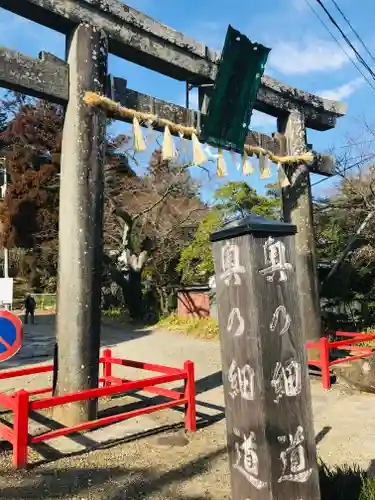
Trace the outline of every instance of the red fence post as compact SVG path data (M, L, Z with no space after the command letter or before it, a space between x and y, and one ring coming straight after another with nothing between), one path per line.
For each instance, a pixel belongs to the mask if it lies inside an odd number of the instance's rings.
M196 432L196 401L195 386L194 367L194 363L190 361L186 361L184 364L184 368L187 373L187 378L185 382L185 388L184 392L187 399L187 404L185 410L185 427L187 431Z
M109 349L105 349L103 355L104 359L103 366L103 370L104 386L107 387L112 385L110 380L107 379L112 376L112 366L110 360L111 357L112 359L112 351Z
M329 343L327 337L321 337L320 342L320 352L321 366L322 380L322 384L324 389L330 389L331 385L330 373L329 364Z
M18 469L25 468L27 465L28 441L28 430L29 408L29 393L22 389L14 395L16 402L16 408L14 412L13 433L13 465Z

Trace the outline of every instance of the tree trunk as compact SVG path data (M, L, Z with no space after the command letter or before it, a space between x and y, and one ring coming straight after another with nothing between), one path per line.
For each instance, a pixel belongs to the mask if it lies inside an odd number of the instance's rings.
M169 295L165 288L165 287L162 286L157 288L157 291L159 296L160 310L163 316L166 316L169 312Z
M170 306L169 308L170 302L170 296L166 289L163 287L162 291L164 299L164 307L163 314L167 315L169 314Z
M142 279L140 270L129 269L129 286L127 296L127 303L129 310L130 317L137 322L143 318L144 310L143 298L142 289Z
M160 312L164 315L165 308L165 304L164 299L162 287L156 287L156 290L159 297L159 304Z
M100 340L102 255L103 245L103 171L106 136L106 117L103 111L89 107L82 101L86 91L103 93L107 70L108 49L106 35L96 27L81 24L74 30L68 44L68 59L70 75L69 101L67 107L63 133L59 220L59 272L57 326L58 362L57 393L62 394L97 387ZM90 400L70 404L68 410L64 409L57 415L64 423L72 425L95 418L97 413L97 401Z
M296 248L296 270L302 320L302 330L305 341L318 342L320 338L322 329L320 303L317 278L315 240L310 175L308 167L303 165L296 167L291 167L290 175L291 185L282 190L283 212L285 222L291 222L297 226L297 232L295 240ZM303 114L298 111L293 111L284 119L278 119L278 131L285 135L289 155L303 154L307 150L305 121ZM319 352L311 349L308 351L310 359L317 359Z

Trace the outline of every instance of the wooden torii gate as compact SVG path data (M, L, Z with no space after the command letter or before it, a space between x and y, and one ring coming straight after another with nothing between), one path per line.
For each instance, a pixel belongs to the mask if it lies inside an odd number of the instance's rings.
M100 307L102 252L103 178L104 147L106 138L106 116L103 110L86 106L82 99L86 91L105 93L126 107L157 115L179 124L197 126L200 121L200 113L127 89L125 80L114 77L108 87L107 63L108 52L191 85L201 86L215 82L220 54L116 0L0 0L0 7L65 34L67 41L66 62L44 52L36 59L0 46L0 86L66 106L62 151L61 172L59 234L59 269L57 331L59 346L58 392L79 390L97 385L100 332ZM306 128L323 131L335 127L336 119L345 113L345 104L326 100L281 83L264 75L254 108L278 118L278 134L273 138L254 132L249 133L245 143L266 148L276 154L299 154L307 151ZM310 178L310 172L333 176L333 164L316 154L313 166L299 166L290 173L293 185L283 190L284 219L297 225L298 231L296 239L297 273L305 339L319 338L321 328L319 300L316 277L314 234ZM65 423L74 424L96 416L96 402L79 403L64 414ZM205 103L206 87L200 87L200 105ZM110 118L125 120L115 112Z

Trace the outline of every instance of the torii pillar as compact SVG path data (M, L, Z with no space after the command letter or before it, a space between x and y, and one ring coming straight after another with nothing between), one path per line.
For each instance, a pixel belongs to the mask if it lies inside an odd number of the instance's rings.
M309 166L301 165L295 168L290 166L287 170L291 185L282 190L282 201L284 221L293 223L297 228L297 233L295 238L296 254L296 266L297 284L301 310L302 330L306 342L319 340L322 331L321 314L317 275L315 238L310 173ZM299 155L304 153L308 150L306 138L306 132L305 117L301 111L291 111L285 118L278 118L278 131L286 138L286 154L291 155ZM315 358L318 354L309 350L310 359Z
M98 387L98 377L101 319L101 287L103 240L103 169L105 154L107 117L102 110L91 108L84 103L83 96L87 90L103 93L107 75L108 43L106 34L97 27L82 23L73 30L67 44L67 57L69 65L69 100L66 110L63 133L61 167L59 235L59 268L57 326L58 362L57 391L59 395ZM68 409L56 409L57 418L66 425L74 425L97 418L97 400L93 399L70 403Z

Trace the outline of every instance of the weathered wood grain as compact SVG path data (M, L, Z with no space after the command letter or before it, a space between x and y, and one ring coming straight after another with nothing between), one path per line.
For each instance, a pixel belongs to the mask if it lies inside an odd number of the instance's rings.
M58 367L57 389L59 394L97 387L100 340L102 255L103 247L103 197L104 185L103 172L105 153L107 117L102 110L84 105L83 97L86 91L103 92L107 76L108 49L106 36L99 28L81 24L72 32L68 46L68 58L70 73L69 101L66 110L63 132L60 187L59 230L59 271L57 321ZM73 425L96 417L96 400L73 403L61 416L66 424Z
M285 111L301 110L304 114L307 127L321 131L328 130L335 127L337 119L345 114L347 107L346 103L328 100L314 94L309 93L283 83L265 74L262 78L262 84L258 92L256 108L258 110L276 117L282 117Z
M115 96L115 100L119 102L126 107L154 114L162 118L166 118L176 123L196 127L201 123L202 115L199 111L182 107L129 89L121 91L118 85ZM281 152L279 143L277 138L271 137L256 131L251 131L247 136L245 143L252 146L259 146L267 149L271 151L275 154L279 154ZM113 115L115 119L123 118L117 115ZM161 131L164 129L157 129Z
M335 160L333 156L328 154L321 154L315 153L315 161L313 165L309 168L310 172L315 173L329 177L335 175L336 168L336 164Z
M250 498L255 500L290 499L316 500L320 498L310 391L307 368L306 351L300 327L300 314L296 287L294 238L288 228L284 234L245 231L241 236L213 243L216 281L216 298L220 331L226 418L227 422L228 446L233 500ZM267 267L264 257L264 246L269 236L285 244L287 262L293 266L287 273L287 281L279 282L279 273L275 273L274 280L270 281L258 271ZM283 371L297 362L300 366L301 390L295 395L288 395L283 392L278 392L271 382L277 380L277 370ZM240 281L236 286L233 278L226 284L223 275L224 268L222 258L223 247L234 244L239 250L239 264L243 269L238 274ZM283 454L291 444L290 439L297 435L299 427L303 428L302 450L306 461L305 467L301 456L296 462L293 478L284 478L291 470L290 453L286 454L287 466L283 477ZM247 365L254 371L254 382L253 399L241 397L241 369ZM286 321L282 313L270 327L278 307L284 307L290 316L290 326L282 333ZM238 455L238 445L247 446L250 435L255 438L253 450L247 449L249 463L245 464L245 449ZM238 336L240 323L236 315L231 326L229 319L236 307L240 313L244 323L243 333ZM233 375L234 361L237 368L237 386ZM249 387L242 377L242 391ZM306 473L306 477L296 475L298 471Z
M61 104L66 102L68 98L68 65L55 65L49 61L43 61L35 58L29 57L19 52L0 46L0 86L9 89L20 92L27 92L29 95L40 98L46 98L54 102Z
M220 53L164 25L117 0L1 0L2 7L61 32L66 33L75 25L81 22L93 23L105 30L109 38L110 51L119 56L174 78L195 83L209 83L215 81L220 57ZM346 108L345 104L328 100L284 84L264 75L255 108L277 117L284 112L294 109L303 109L308 127L320 130L326 130L334 127L337 118L345 114Z
M41 52L38 60L15 51L0 48L0 84L7 88L22 92L61 104L67 104L69 92L69 67L64 61L47 52ZM202 115L199 111L185 108L127 88L125 79L112 77L112 89L107 83L106 88L107 95L124 106L133 109L158 115L179 124L197 126L201 123ZM253 146L260 146L278 155L289 154L286 146L280 142L284 134L277 134L273 137L254 131L250 131L246 139L246 144ZM310 171L327 176L334 175L334 164L331 158L317 155L315 163L309 167ZM113 114L111 118L123 121L127 121L120 114ZM6 66L11 62L11 70Z
M9 49L0 50L0 83L6 88L22 92L61 104L67 104L69 91L69 65L50 53L42 52L39 59L35 59ZM199 111L185 108L127 88L126 80L116 77L111 79L113 84L113 95L108 85L106 87L107 95L125 107L138 110L143 112L155 114L179 124L197 126L201 120L201 115ZM275 154L280 154L280 146L277 139L252 130L247 136L246 143L253 146L260 146L270 150ZM126 121L120 114L113 114L111 118L122 121ZM12 71L7 66L7 61L12 61ZM1 67L5 69L1 73Z
M298 293L300 300L302 319L302 330L306 341L319 341L322 332L320 304L317 277L314 221L310 178L309 169L302 165L289 171L289 175L291 182L290 186L282 190L282 201L284 221L291 222L297 226L297 234L295 239L296 249L296 265L298 281ZM284 119L278 121L278 131L285 135L288 155L300 154L306 151L306 131L303 114L295 112ZM310 350L311 359L316 359L317 353Z

